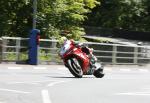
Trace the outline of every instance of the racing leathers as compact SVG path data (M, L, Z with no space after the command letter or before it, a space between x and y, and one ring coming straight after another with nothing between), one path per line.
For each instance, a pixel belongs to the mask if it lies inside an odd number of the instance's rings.
M94 70L93 68L96 68L95 64L97 60L97 59L92 53L93 51L93 49L89 48L82 43L75 42L74 40L69 40L77 47L81 47L81 49L85 54L86 52L86 56L87 54L90 60L90 68L87 74L92 74ZM92 52L90 52L91 50Z

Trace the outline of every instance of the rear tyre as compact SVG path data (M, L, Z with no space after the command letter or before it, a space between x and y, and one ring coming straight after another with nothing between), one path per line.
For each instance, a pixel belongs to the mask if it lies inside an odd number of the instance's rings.
M72 58L67 59L67 63L66 61L67 65L67 66L69 70L73 75L74 76L77 78L82 78L83 74L82 68L81 67L80 60L78 60L78 59L74 57Z
M96 78L100 78L104 77L105 74L103 73L103 69L99 68L100 69L95 70L93 74Z

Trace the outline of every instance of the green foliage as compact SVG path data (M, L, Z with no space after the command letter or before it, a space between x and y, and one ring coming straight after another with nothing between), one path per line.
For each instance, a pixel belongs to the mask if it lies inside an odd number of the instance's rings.
M69 34L67 34L68 39L69 38L73 38L77 40L81 39L81 35L84 35L84 30L81 26L83 21L85 20L86 16L85 14L91 11L89 10L93 8L99 3L95 1L97 0L54 0L50 1L44 0L39 0L39 10L38 17L39 23L37 23L41 25L39 25L39 29L40 27L44 33L44 34L48 34L46 36L50 37L54 36L59 38L60 36L59 34L63 31L69 31Z
M38 1L37 16L37 28L41 30L43 39L44 38L49 38L53 36L59 38L62 31L69 31L67 35L64 35L69 38L73 38L76 40L80 40L82 35L86 34L85 33L83 28L82 25L97 26L108 28L119 28L131 30L148 31L150 31L150 0L36 0ZM33 10L32 5L33 0L0 0L0 36L11 36L28 37L28 33L32 28L32 19L33 13L32 15Z
M66 30L70 31L69 34L69 38L73 38L78 39L84 34L84 30L81 26L86 17L86 13L89 13L91 9L95 7L99 2L95 0L37 0L38 4L37 7L37 28L41 30L42 34L42 37L46 38L49 37L53 36L58 37L60 36L61 31ZM1 12L0 19L0 36L4 35L7 36L12 36L27 37L29 32L32 28L32 19L33 13L32 15L33 10L32 6L33 0L1 0L0 3L0 14Z
M51 56L50 53L45 52L44 50L40 50L39 55L40 53L39 59L41 60L45 60L50 61L51 60Z
M23 36L27 35L28 30L31 29L32 22L31 15L32 10L31 7L31 5L33 4L25 2L28 0L1 0L0 3L0 15L1 13L0 18L0 36L4 35L9 36L19 36L23 37Z
M98 0L101 1L101 5L94 8L92 13L87 17L89 17L88 21L86 21L85 25L98 26L99 26L107 28L119 28L131 30L146 31L150 31L150 15L149 17L150 9L150 1L148 0Z

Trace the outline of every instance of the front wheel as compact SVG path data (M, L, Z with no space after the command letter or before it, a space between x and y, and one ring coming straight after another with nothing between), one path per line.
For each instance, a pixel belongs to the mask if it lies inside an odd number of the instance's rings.
M81 66L80 60L74 57L73 58L69 58L66 63L67 63L67 66L70 72L77 78L82 78L83 74L83 72Z

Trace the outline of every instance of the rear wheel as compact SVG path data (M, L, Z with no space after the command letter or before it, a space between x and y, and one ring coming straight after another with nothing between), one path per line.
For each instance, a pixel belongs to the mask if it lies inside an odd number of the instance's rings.
M83 74L83 72L81 66L80 60L74 57L72 58L67 59L67 65L69 69L69 70L74 76L78 78L82 78Z
M102 78L104 76L103 69L99 68L100 69L95 70L93 74L94 76L98 78Z

